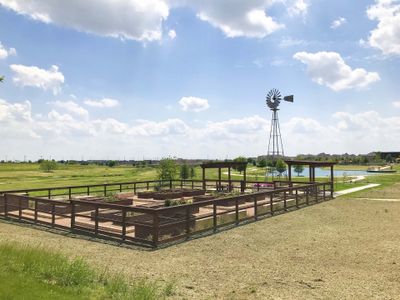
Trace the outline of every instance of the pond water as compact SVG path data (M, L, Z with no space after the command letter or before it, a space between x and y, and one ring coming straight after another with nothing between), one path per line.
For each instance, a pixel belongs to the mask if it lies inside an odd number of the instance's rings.
M355 176L368 175L369 173L365 170L335 170L334 168L334 176L337 177L342 177L345 172L347 176ZM326 177L330 176L330 169L315 168L315 176L318 177ZM301 175L300 176L308 177L309 175L309 168L305 167L303 172L299 174ZM297 174L292 167L292 176L297 176Z

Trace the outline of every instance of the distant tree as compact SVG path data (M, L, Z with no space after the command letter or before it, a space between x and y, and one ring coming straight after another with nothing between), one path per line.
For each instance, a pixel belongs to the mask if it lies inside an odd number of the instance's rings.
M4 80L4 76L0 76L0 82L3 82Z
M56 162L53 160L42 160L39 166L42 171L46 172L50 172L54 170L58 167Z
M300 172L301 174L304 170L304 166L302 165L295 165L294 168L294 170L297 174L297 176L300 176Z
M279 178L287 169L287 167L283 160L279 159L276 162L275 168L278 173L279 173Z
M112 167L116 166L117 162L115 160L111 160L106 162L106 166L111 167Z
M258 160L257 166L261 168L265 168L267 165L267 163L266 159L262 159Z
M241 156L236 158L235 157L234 162L238 162L247 163L247 159L244 157ZM241 174L246 168L246 164L244 164L240 166L234 168L234 170L238 171Z
M182 180L187 180L189 178L190 174L190 170L187 164L182 164L180 167L180 176Z
M192 167L190 169L190 178L193 179L196 175L195 169L196 168Z
M164 158L160 160L159 165L157 171L158 179L161 180L172 180L176 179L179 173L179 167L176 162L176 161L170 158Z
M392 158L391 154L387 154L385 157L386 162L390 163L393 162L393 156Z

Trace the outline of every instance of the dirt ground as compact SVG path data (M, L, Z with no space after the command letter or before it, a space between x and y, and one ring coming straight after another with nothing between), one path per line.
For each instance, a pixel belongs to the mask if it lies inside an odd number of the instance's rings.
M392 202L339 198L334 200L229 230L213 235L155 251L131 249L81 239L62 236L52 233L27 227L0 222L0 240L13 240L60 250L67 255L82 256L94 265L134 278L148 278L152 280L175 281L176 290L174 298L183 299L400 299L400 202Z

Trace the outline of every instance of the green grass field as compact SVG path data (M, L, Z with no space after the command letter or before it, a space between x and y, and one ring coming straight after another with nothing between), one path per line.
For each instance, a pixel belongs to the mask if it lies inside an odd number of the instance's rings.
M8 190L65 186L83 185L146 180L155 180L157 177L157 169L154 167L146 167L120 166L112 167L93 165L63 164L59 164L57 169L51 172L45 172L41 171L38 164L18 163L2 163L0 166L0 191ZM341 178L337 178L335 182L335 190L340 190L364 185L369 182L374 182L381 183L385 186L398 179L397 174L381 176L383 175L368 176L365 180L354 183L345 183ZM271 180L271 177L265 179L265 169L249 166L247 173L247 180L260 181ZM343 169L344 167L348 170L356 170L365 169L365 166L350 166L336 166L335 168ZM218 178L217 170L207 170L207 179ZM201 179L201 168L196 166L195 171L196 175L194 179ZM232 179L239 180L243 178L238 172L233 172ZM298 177L294 176L292 180L301 181L307 181L308 177ZM228 178L226 172L223 172L222 176L223 180ZM318 181L325 181L327 178L317 178ZM400 167L398 164L395 168L400 171Z
M148 282L142 279L130 282L121 276L111 275L107 272L92 269L84 260L76 258L71 260L56 252L47 250L40 247L35 247L12 243L0 242L0 299L115 299L162 299L172 292L173 287L167 283L163 288L155 283Z

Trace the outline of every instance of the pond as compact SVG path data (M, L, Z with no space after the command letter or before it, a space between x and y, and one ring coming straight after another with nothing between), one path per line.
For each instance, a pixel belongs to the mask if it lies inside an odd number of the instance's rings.
M371 174L364 170L334 170L334 176L337 177L342 177L344 173L348 176L359 176ZM315 176L318 177L326 177L330 176L330 169L315 168ZM305 167L303 172L299 174L301 175L300 176L308 177L309 175L309 168ZM297 176L297 174L292 167L292 176Z

